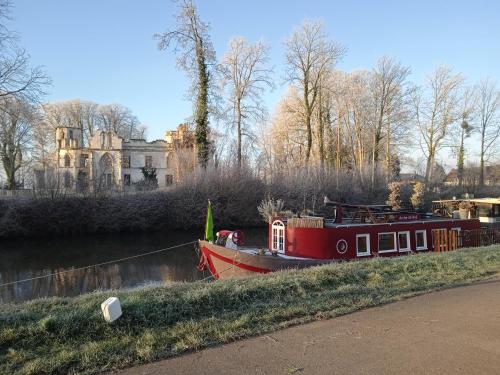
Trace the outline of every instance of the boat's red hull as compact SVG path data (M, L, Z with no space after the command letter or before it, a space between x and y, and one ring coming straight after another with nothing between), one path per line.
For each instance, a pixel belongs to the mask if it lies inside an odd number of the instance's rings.
M200 269L207 267L216 279L241 278L287 269L302 268L331 263L331 260L324 260L285 258L278 256L274 256L267 252L264 254L259 254L236 250L231 249L201 240L200 239L199 244L201 255Z
M291 268L302 268L334 262L375 257L387 257L432 251L441 252L474 245L470 234L480 229L479 219L458 220L454 219L426 220L417 220L397 222L357 224L329 224L329 226L308 226L318 224L316 218L306 218L290 224L279 219L273 221L269 226L269 248L277 255L273 255L267 250L263 253L256 248L235 247L241 236L232 237L236 232L229 232L220 237L227 246L223 246L200 240L201 259L200 269L208 268L215 278L241 278Z

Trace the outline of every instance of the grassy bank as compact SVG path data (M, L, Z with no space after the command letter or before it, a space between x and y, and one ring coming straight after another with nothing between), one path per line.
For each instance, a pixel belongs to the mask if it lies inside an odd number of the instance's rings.
M263 333L300 323L331 317L425 292L465 284L488 277L500 271L500 245L486 248L462 250L445 254L424 254L388 259L379 259L331 265L298 271L282 272L240 281L227 280L208 284L204 283L182 284L167 288L153 287L131 291L101 292L70 299L55 298L14 305L0 305L0 374L33 374L96 373L171 356L187 351ZM116 323L106 324L99 313L99 304L110 295L119 295L124 314Z

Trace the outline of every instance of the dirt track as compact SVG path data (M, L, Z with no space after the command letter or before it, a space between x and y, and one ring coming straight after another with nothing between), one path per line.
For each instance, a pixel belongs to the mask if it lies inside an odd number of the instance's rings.
M116 373L123 375L204 374L408 374L500 374L500 280L496 279L471 286L442 291L379 307L369 309L341 317L291 328L260 337L249 339L130 369Z

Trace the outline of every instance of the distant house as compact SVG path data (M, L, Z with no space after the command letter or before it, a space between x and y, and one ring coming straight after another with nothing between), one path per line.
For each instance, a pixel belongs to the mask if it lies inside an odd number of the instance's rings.
M416 173L401 173L400 176L400 180L401 182L410 183L422 182L422 184L425 180L425 177L420 175Z
M493 165L491 166L486 166L484 172L484 184L487 186L500 186L500 165ZM478 167L470 167L468 168L464 168L463 177L463 185L468 186L474 186L479 184L480 168ZM447 186L458 186L459 184L458 172L457 169L452 169L447 175L444 184Z

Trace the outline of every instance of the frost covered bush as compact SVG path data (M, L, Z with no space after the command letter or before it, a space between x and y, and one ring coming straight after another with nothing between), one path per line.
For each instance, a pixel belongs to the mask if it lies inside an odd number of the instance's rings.
M262 200L258 207L258 211L262 218L265 223L269 222L270 217L284 210L284 201L281 199L268 198L263 200Z
M265 187L262 181L248 173L241 172L236 176L231 172L220 170L209 170L195 174L182 183L167 191L154 191L123 195L64 196L56 198L41 198L0 201L0 238L30 236L47 236L92 233L154 231L198 228L204 225L208 199L212 199L215 225L219 227L248 227L261 225L257 209L258 204L265 195Z

